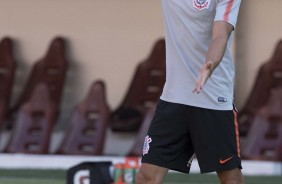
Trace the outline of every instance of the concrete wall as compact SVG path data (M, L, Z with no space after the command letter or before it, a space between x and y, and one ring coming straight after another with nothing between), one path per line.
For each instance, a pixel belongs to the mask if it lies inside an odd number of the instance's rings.
M282 5L282 0L242 0L241 8L239 17L236 41L236 63L237 67L236 88L236 93L235 97L238 107L242 107L251 90L259 68L261 64L269 60L272 56L275 47L277 43L282 37L282 20L281 22L282 13L281 9Z
M18 60L17 78L13 96L13 103L23 87L24 80L28 75L33 63L44 55L51 40L58 35L64 36L68 41L67 55L71 63L66 86L62 107L64 111L63 120L68 114L70 109L85 96L91 83L98 79L102 79L106 82L107 88L107 95L109 104L113 109L120 103L125 93L130 82L131 77L137 64L148 56L155 41L163 36L163 29L161 9L159 1L145 0L47 0L0 0L0 37L9 36L15 40L15 54Z

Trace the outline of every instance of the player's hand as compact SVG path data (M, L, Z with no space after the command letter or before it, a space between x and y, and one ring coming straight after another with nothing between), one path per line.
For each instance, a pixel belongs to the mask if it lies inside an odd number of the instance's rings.
M209 61L203 65L200 72L199 77L198 75L198 80L196 81L196 85L193 91L193 93L195 93L199 94L207 80L211 74L212 72L212 65L213 65L212 61Z

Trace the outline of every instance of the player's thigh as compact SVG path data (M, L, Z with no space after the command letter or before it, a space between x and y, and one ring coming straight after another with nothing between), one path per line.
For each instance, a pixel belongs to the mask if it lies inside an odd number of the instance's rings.
M237 168L234 169L222 171L217 172L217 174L219 178L221 184L243 184L244 182L244 180L242 174L241 169Z
M136 176L136 184L152 183L162 183L164 178L168 171L168 169L163 167L160 167L155 165L144 163L143 163L140 168Z
M193 120L190 125L191 135L195 151L202 174L203 173L218 171L226 171L237 168L242 168L241 166L240 149L239 138L237 121L235 113L231 110L226 111L214 110L199 108L194 108L193 115Z

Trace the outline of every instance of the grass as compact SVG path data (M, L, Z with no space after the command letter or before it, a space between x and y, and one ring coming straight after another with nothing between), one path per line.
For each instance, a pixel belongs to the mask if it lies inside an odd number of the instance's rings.
M0 178L0 184L66 184L66 181L63 179L60 180L56 179L39 179L33 178L35 179L18 178Z
M205 175L197 174L186 175L184 174L168 174L164 183L167 184L213 184L218 184L219 182L217 175L213 174L203 174ZM246 176L244 177L245 181L245 184L282 184L282 176Z
M18 169L8 170L4 169L0 169L0 184L66 184L66 171L62 170L38 170Z
M66 171L62 170L27 170L23 169L13 170L0 169L0 184L66 184ZM219 182L217 176L213 174L206 174L202 175L198 174L193 174L189 175L176 173L171 173L166 176L164 184L218 184ZM282 176L245 176L245 184L282 184Z

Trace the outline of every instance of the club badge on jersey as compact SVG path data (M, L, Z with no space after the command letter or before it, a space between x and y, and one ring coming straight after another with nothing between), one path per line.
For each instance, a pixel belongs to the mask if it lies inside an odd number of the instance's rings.
M147 135L145 138L143 149L143 157L146 153L147 155L150 148L150 145L149 145L152 141L152 139Z
M208 9L211 3L210 1L212 0L192 0L193 2L193 7L199 10L201 10Z

